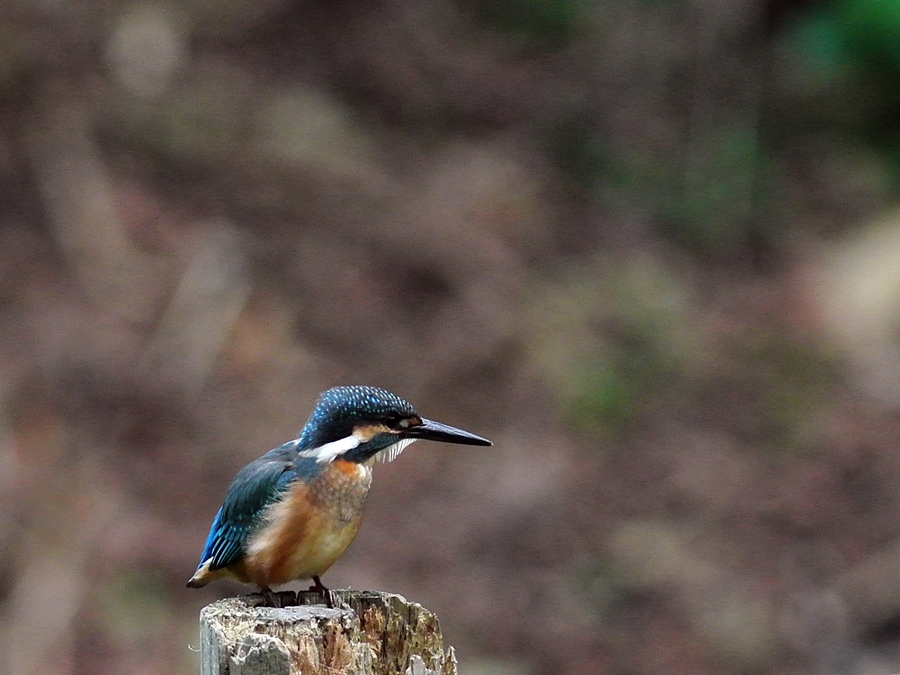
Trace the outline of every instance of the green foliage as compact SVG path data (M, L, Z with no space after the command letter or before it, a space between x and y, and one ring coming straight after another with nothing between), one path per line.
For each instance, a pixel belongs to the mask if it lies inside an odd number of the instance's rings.
M669 238L699 254L719 254L735 250L751 241L768 238L768 233L761 231L762 211L767 209L767 190L770 162L762 147L753 121L738 119L720 121L692 130L683 147L666 156L639 148L617 149L597 123L585 112L576 112L559 119L544 132L544 144L559 170L579 193L595 198L635 204L640 210L653 212L660 230Z
M556 283L544 293L535 293L530 344L533 360L559 393L559 409L569 425L593 440L613 437L619 439L640 431L641 422L660 414L690 417L711 415L733 436L745 445L776 453L795 453L815 443L823 414L828 411L840 376L835 360L819 342L790 321L764 313L745 323L731 325L737 316L724 315L720 323L712 326L698 322L689 284L663 258L648 256L619 260L605 258Z
M659 207L663 230L670 237L699 253L719 253L735 250L754 236L760 208L760 184L764 182L766 164L758 140L756 130L748 123L735 122L698 130L687 146L682 185L674 185L670 199L664 201Z
M531 342L535 358L549 377L558 383L561 409L571 424L591 435L614 434L639 416L684 366L687 346L691 342L689 321L685 315L685 300L680 282L659 260L648 257L620 261L605 260L540 295L534 308L535 326Z
M798 118L781 133L792 140L825 133L876 151L885 162L895 185L900 184L900 131L895 123L900 109L900 88L896 85L900 77L900 0L840 0L819 6L800 16L785 29L783 38L791 71L785 76L792 89L787 92L790 100L786 110Z
M816 7L796 20L786 32L786 43L806 67L813 65L817 70L828 75L833 79L843 75L852 75L868 71L900 71L900 0L843 0Z
M678 362L665 343L665 335L657 325L640 325L636 322L625 327L625 334L618 335L596 362L586 364L574 374L575 392L569 408L573 423L585 430L601 429L614 430L626 424L640 413L648 403L652 402L678 368Z
M788 32L787 43L795 58L795 66L801 70L805 79L812 79L814 85L832 82L845 73L851 61L845 38L845 29L833 12L816 12L797 24Z
M872 64L900 71L900 0L845 0L836 5L833 11L837 23L843 30L845 41L850 48Z

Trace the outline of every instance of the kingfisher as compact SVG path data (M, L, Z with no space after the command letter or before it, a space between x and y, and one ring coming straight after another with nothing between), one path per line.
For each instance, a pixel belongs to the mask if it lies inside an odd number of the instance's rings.
M237 472L213 521L197 570L186 586L196 589L223 577L258 586L267 604L278 606L279 600L270 588L296 580L312 579L312 591L317 591L331 608L334 602L332 592L322 584L320 577L336 562L356 536L372 481L372 468L376 460L391 462L411 443L420 439L479 446L491 446L491 441L465 431L421 417L409 402L383 389L367 386L340 386L323 392L299 437L272 450Z

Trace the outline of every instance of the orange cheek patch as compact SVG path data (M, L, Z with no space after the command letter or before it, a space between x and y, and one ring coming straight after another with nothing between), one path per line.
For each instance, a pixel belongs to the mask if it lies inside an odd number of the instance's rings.
M353 434L356 438L360 439L361 443L365 443L371 440L372 438L381 433L389 433L393 432L390 428L382 424L369 424L367 425L360 425L353 429Z

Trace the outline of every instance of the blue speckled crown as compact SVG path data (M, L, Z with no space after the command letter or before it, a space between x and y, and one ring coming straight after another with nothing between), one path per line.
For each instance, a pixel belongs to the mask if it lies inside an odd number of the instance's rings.
M379 421L391 413L397 413L399 417L410 417L416 414L414 409L410 403L394 394L383 389L367 386L340 386L328 390L319 397L317 404L302 432L299 441L298 448L302 450L346 437L352 433L354 426L363 421Z

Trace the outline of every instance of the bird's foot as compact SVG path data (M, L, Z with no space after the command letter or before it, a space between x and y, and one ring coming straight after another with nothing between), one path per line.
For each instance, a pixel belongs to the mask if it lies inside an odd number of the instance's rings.
M281 598L269 588L263 588L260 592L264 602L264 605L268 607L278 608L282 608Z
M310 591L319 593L324 600L328 608L334 609L335 605L335 597L333 592L322 584L319 576L313 576L314 585L309 588Z
M263 599L263 606L275 608L283 608L296 604L296 595L290 591L274 592L268 588L262 588L259 594Z

